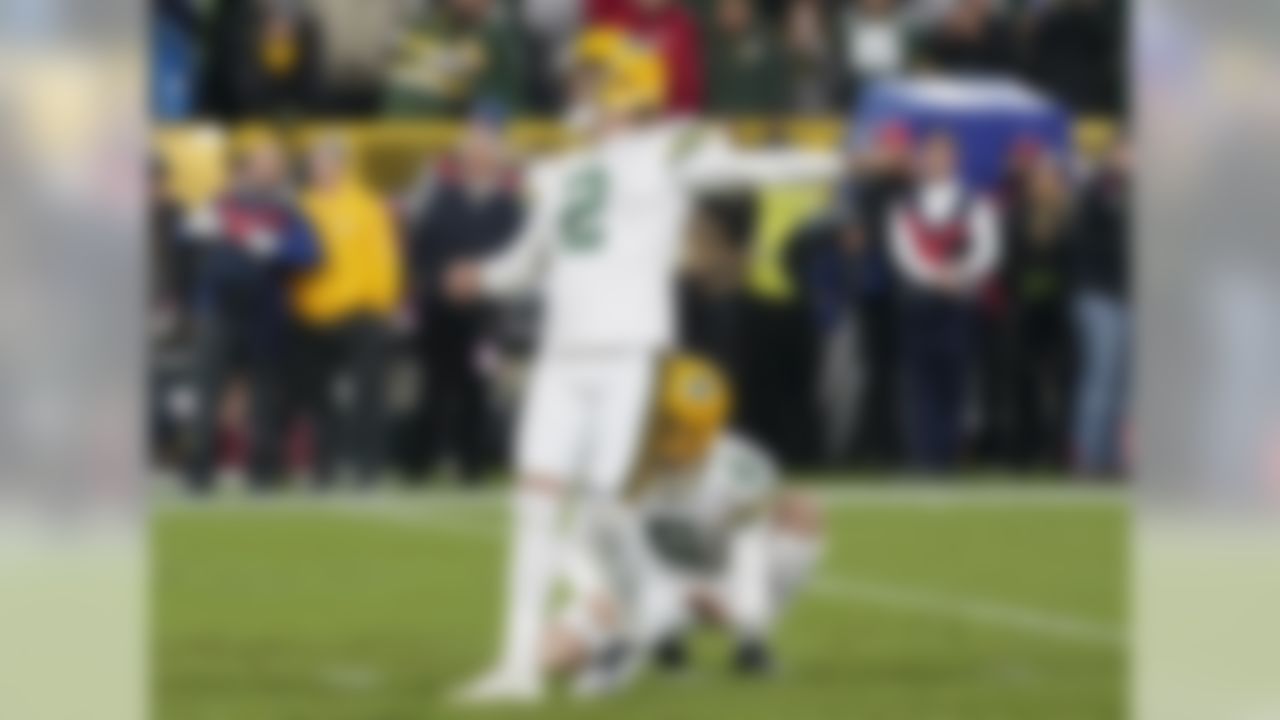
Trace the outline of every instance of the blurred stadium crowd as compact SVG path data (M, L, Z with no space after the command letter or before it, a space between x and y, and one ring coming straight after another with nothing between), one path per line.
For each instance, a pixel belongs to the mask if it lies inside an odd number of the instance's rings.
M294 116L463 116L479 101L498 103L512 114L556 114L563 108L558 73L567 47L582 26L616 24L654 43L662 52L673 87L668 103L673 110L727 115L830 112L846 109L869 82L914 73L994 73L1022 77L1078 112L1116 114L1124 108L1125 6L1118 0L409 0L154 0L153 39L154 111L159 118Z
M892 213L919 187L950 171L944 138L915 139L904 128L888 126L866 153L850 158L851 178L828 209L810 193L790 189L708 198L694 223L681 291L684 341L727 367L738 389L736 424L795 466L947 469L956 466L1111 473L1121 468L1130 321L1128 279L1128 160L1122 143L1080 176L1029 143L1015 148L995 202L994 246L964 282L980 292L955 294L954 329L910 300L931 282L895 244ZM283 148L263 133L240 139L230 185L212 204L192 212L156 182L153 249L154 425L160 458L184 465L196 484L208 483L219 460L240 459L265 484L287 466L310 465L324 481L345 461L370 483L390 468L422 478L438 459L450 459L461 476L473 480L503 462L507 425L536 318L536 305L453 304L440 291L440 273L451 261L496 253L510 240L521 219L520 177L496 125L483 116L472 122L453 152L426 160L421 176L389 200L362 179L342 138L321 134L306 146L304 179L297 184ZM759 243L774 242L775 254L761 255Z
M692 226L679 290L683 343L721 363L735 382L735 425L795 469L902 471L999 470L1115 476L1126 468L1131 327L1129 162L1123 122L1122 12L1107 0L772 1L574 0L438 0L434 2L253 0L198 3L157 0L156 111L163 120L215 115L220 123L173 125L198 145L206 139L226 171L199 201L181 190L182 155L158 151L153 166L151 429L157 462L185 476L194 489L209 488L221 466L239 465L257 488L303 473L321 487L350 476L367 485L392 475L421 482L444 468L470 484L505 466L509 431L537 321L537 302L458 304L445 298L440 277L450 262L500 253L522 222L524 150L555 143L520 136L531 113L558 112L553 58L581 23L600 18L655 37L668 61L670 109L743 117L800 110L844 133L841 116L860 86L899 73L992 74L1036 83L1078 118L1108 118L1110 141L1064 154L1029 137L1011 146L995 187L973 187L959 170L955 139L890 121L847 150L847 177L834 188L779 188L703 198ZM449 113L446 123L324 128L308 118L377 112ZM951 193L955 217L931 219L933 196ZM446 128L429 150L407 139ZM781 126L758 133L757 142L782 141Z

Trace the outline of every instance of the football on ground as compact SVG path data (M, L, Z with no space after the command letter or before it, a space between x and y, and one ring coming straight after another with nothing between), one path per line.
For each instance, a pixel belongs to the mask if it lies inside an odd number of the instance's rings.
M691 671L680 677L648 676L623 695L583 705L558 695L542 706L526 709L457 709L450 704L451 691L487 664L497 641L507 518L498 493L418 492L347 498L292 496L263 500L228 497L199 502L159 500L154 529L155 711L159 720L385 720L466 717L544 719L605 717L622 720L725 717L747 720L862 718L886 720L1106 720L1125 717L1125 596L1127 512L1121 495L1109 491L1042 486L1014 487L967 482L960 486L837 488L829 482L813 485L828 511L828 550L818 576L783 620L776 639L779 672L765 681L740 680L730 672L731 646L711 631L694 641Z

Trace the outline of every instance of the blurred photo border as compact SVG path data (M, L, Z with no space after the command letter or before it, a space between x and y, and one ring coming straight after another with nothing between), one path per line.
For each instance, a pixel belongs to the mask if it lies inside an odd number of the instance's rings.
M147 503L143 413L145 233L147 7L143 0L2 0L0 15L0 120L4 127L0 196L6 236L0 244L0 561L0 718L130 720L147 717L149 671ZM1275 238L1280 212L1274 189L1280 186L1280 44L1270 2L1217 3L1206 0L1136 0L1132 15L1139 247L1137 455L1132 583L1133 717L1145 720L1280 718L1280 372L1280 245Z
M1280 80L1280 41L1268 2L1215 3L1198 0L1140 0L1132 12L1132 75L1137 97L1138 282L1137 413L1137 499L1132 548L1133 717L1155 720L1280 718L1280 453L1280 294L1280 249L1274 230L1280 220L1274 190L1280 178L1280 102L1270 89Z
M128 720L146 717L148 702L148 558L143 455L143 373L144 223L146 15L141 0L7 0L0 4L0 119L4 161L0 176L0 203L4 237L0 242L0 491L0 717L39 720L69 718Z

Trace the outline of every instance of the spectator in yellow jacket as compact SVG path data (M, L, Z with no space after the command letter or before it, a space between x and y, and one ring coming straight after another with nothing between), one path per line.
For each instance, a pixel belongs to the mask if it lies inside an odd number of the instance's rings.
M309 157L309 182L301 204L317 235L322 261L294 284L292 300L299 327L296 374L300 403L312 417L317 480L323 485L332 480L339 461L350 460L360 483L375 482L383 464L386 429L385 379L390 341L390 322L401 301L403 262L397 228L389 206L353 170L347 145L336 137L326 137L314 144Z
M301 278L294 288L295 310L307 325L332 328L362 314L389 317L398 308L403 286L403 263L396 224L388 204L363 182L349 166L348 149L340 140L330 137L317 142L310 159L310 183L302 198L303 209L318 234L324 261L310 273Z

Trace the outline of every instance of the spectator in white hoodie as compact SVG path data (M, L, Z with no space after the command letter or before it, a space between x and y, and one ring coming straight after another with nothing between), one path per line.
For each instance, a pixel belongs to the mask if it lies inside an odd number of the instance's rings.
M846 68L853 84L855 97L864 87L877 80L897 77L907 72L912 53L911 40L912 27L908 12L902 0L848 0L839 18Z

